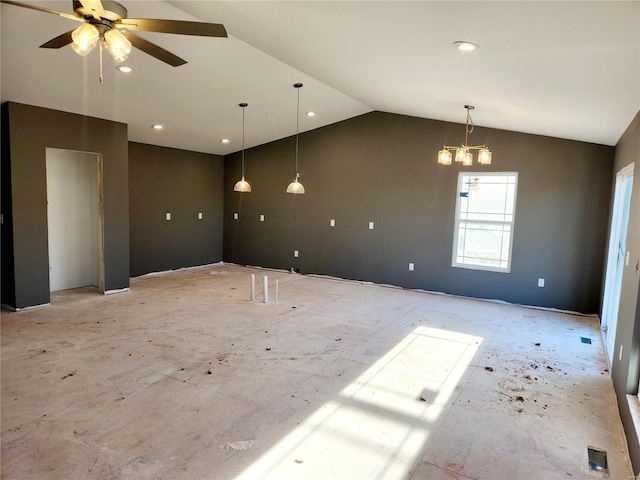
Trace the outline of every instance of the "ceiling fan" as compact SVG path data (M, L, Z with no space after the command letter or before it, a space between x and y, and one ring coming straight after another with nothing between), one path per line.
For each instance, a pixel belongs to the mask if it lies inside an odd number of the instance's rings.
M85 57L99 43L101 55L103 45L116 62L125 61L133 46L163 62L175 67L185 64L185 60L130 31L141 31L214 37L227 37L227 32L222 24L175 20L153 19L137 19L127 18L127 11L125 7L113 0L73 0L74 15L67 13L9 0L0 0L0 2L52 14L75 21L82 22L82 26L55 37L39 47L57 49L70 44L76 53Z

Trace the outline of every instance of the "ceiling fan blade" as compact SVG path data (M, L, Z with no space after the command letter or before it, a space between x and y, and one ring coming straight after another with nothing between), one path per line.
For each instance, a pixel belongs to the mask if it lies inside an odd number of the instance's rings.
M72 34L73 30L67 32L52 39L40 46L40 48L58 49L72 43L73 39L72 38Z
M105 16L105 14L101 0L80 0L80 2L84 8L90 11L93 16L95 20L101 20L101 18Z
M0 0L3 3L30 9L43 12L48 13L54 14L67 19L83 22L84 20L80 18L73 14L70 14L54 10L44 8L28 4L21 3L9 0Z
M130 30L135 30L153 32L215 37L227 37L227 33L224 25L200 22L169 20L147 19L139 19L123 18L118 24L124 26Z
M126 30L120 30L121 33L130 41L133 46L167 64L175 67L188 63L185 60L175 55L159 46L140 37Z

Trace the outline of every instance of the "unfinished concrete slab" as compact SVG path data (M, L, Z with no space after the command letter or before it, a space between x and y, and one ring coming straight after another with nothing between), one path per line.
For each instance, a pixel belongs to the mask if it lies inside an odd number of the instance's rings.
M207 479L247 478L348 479L552 479L633 478L596 318L358 283L222 264L132 279L131 292L103 297L90 288L53 293L50 307L2 315L2 479L76 478ZM256 288L256 302L250 302L251 274L270 277L270 304L262 303L262 288ZM588 446L606 451L608 472L589 470ZM278 304L274 303L276 278L279 285Z

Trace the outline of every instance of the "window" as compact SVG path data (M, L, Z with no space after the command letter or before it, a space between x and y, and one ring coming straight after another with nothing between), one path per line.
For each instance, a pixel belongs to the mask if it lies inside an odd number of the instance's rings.
M518 174L514 172L470 173L461 172L458 181L452 266L509 273L511 266L511 252L514 223Z

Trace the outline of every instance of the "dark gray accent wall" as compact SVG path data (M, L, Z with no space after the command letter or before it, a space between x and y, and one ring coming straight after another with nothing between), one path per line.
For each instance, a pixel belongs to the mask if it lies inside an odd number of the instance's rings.
M298 197L284 192L295 173L295 137L291 137L246 150L246 176L254 191L244 194L233 192L233 185L240 177L240 153L225 157L224 261L285 269L296 268L300 271L475 297L589 313L598 313L614 155L613 147L478 127L469 139L472 144L486 143L494 153L492 166L440 166L435 157L443 144L460 144L464 137L464 125L378 112L373 112L300 135L300 173L307 193ZM457 180L459 171L518 171L519 179L511 274L451 268ZM536 287L539 276L546 279L546 288ZM415 263L415 272L408 271L408 262ZM374 221L374 230L367 229L369 221ZM330 219L336 219L336 227L330 227ZM265 222L259 222L259 214L265 215ZM299 250L299 258L294 258L293 250Z
M637 394L640 369L640 272L636 267L640 262L640 111L616 145L615 164L613 168L614 178L612 184L612 190L615 184L615 173L635 161L631 204L626 246L630 254L629 266L624 267L621 288L621 294L616 334L615 351L612 364L612 376L618 400L619 408L635 473L640 473L640 446L638 440L638 433L634 427L626 398L627 394ZM618 353L621 345L623 353L621 361ZM612 223L609 217L608 224ZM610 202L613 203L613 195Z
M0 186L1 190L0 195L0 210L2 214L2 221L0 224L0 229L1 275L0 279L1 283L0 303L4 305L15 306L15 273L13 257L13 241L11 187L11 172L8 109L8 103L1 104L0 114L1 114L0 124L2 141L0 147L0 163L1 167L0 176Z
M213 263L222 261L223 167L223 158L219 156L131 142L129 146L130 246L130 275L136 276L148 273ZM171 221L166 221L166 215L171 212ZM203 214L202 220L198 220L198 212Z
M7 292L6 301L14 300L12 307L21 308L49 303L49 278L46 171L46 147L98 153L103 154L105 290L115 290L129 287L129 225L128 210L128 175L127 128L125 124L16 103L10 101L3 108L7 109L8 128L2 130L2 143L8 142L9 147L11 206L11 215L4 220L12 231L13 251L12 291ZM8 180L3 178L3 184Z

